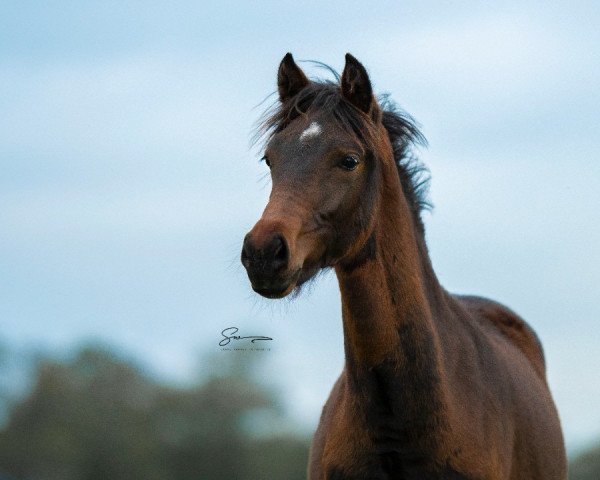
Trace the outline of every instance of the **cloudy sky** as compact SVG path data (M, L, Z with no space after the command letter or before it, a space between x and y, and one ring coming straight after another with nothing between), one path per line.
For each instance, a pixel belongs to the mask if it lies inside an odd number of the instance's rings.
M232 325L274 338L270 352L263 352L263 380L281 385L290 411L301 427L310 432L343 362L339 296L334 275L325 276L296 301L268 302L253 295L238 259L242 237L258 218L271 188L259 151L249 148L252 126L262 112L261 102L274 90L277 65L288 50L298 59L322 60L340 71L346 51L366 64L377 92L387 92L420 122L431 146L420 154L431 171L434 212L425 215L429 248L439 279L449 291L487 295L512 307L534 326L545 345L551 383L571 452L600 435L600 295L600 158L600 10L595 2L493 2L377 2L279 2L170 2L151 7L145 2L2 2L0 15L0 341L16 348L43 348L62 354L83 341L105 341L139 358L155 374L182 382L191 380L202 351L227 356L216 347L221 329ZM303 65L310 75L324 75L309 64ZM217 365L204 362L203 373Z

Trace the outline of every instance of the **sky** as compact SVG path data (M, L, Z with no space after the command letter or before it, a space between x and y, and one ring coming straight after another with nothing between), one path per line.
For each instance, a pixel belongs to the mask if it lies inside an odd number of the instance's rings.
M430 170L433 211L424 215L430 256L441 283L452 292L483 295L502 302L523 316L539 333L546 351L549 382L559 410L570 452L600 437L600 295L600 187L600 29L600 8L593 2L390 2L378 2L376 8L366 2L163 2L7 2L0 5L0 320L0 341L15 349L39 348L65 355L82 342L106 342L138 358L151 373L176 382L188 382L199 371L206 375L218 367L220 330L230 326L274 338L269 352L247 352L262 357L261 379L279 385L289 411L299 427L311 432L343 362L340 302L335 275L326 274L296 300L266 301L252 292L239 258L242 238L260 216L271 186L259 149L250 146L253 127L274 93L278 63L288 50L299 60L320 60L341 71L346 51L366 65L377 93L386 92L419 121L430 146L418 153ZM300 63L310 76L327 75L309 63Z

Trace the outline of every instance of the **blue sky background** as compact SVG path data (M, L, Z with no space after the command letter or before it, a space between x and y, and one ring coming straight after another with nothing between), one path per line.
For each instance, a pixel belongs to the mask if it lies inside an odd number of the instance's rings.
M135 355L153 373L182 383L192 379L202 352L214 352L213 360L199 365L205 375L219 365L218 332L230 325L275 338L271 351L264 353L263 380L279 384L299 428L311 431L343 361L339 296L334 275L327 275L297 301L268 302L253 295L238 259L242 237L260 215L271 187L259 152L248 147L252 128L263 109L256 106L274 89L277 64L288 50L298 59L320 59L341 71L345 52L350 51L367 66L377 92L387 92L420 122L431 146L420 154L432 173L431 195L436 209L425 217L430 254L442 284L451 291L489 296L510 306L535 326L545 346L551 383L571 452L600 436L600 225L598 211L600 204L600 10L595 2L378 2L376 7L363 2L213 2L51 2L2 2L0 17L0 340L13 349L43 348L63 355L82 341L105 341ZM324 74L305 63L309 74Z

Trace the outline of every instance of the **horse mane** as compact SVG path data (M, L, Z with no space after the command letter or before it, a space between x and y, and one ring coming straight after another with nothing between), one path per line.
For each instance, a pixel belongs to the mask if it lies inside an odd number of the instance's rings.
M295 96L283 103L277 102L265 112L259 121L254 138L254 143L264 138L266 143L277 133L282 131L297 117L317 110L331 113L342 128L357 135L369 147L374 146L375 134L374 124L371 118L359 111L342 96L339 83L326 80L313 80ZM382 114L381 121L389 137L402 188L409 205L414 221L420 233L424 235L424 227L421 217L421 212L432 207L428 197L428 191L430 179L429 171L416 156L414 147L427 145L426 139L420 131L417 123L410 115L402 110L390 99L388 93L377 97ZM313 62L333 73L337 80L340 76L331 68L319 62Z

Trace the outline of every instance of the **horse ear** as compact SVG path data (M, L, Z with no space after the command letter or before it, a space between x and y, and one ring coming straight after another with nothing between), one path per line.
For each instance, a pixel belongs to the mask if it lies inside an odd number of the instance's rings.
M348 52L345 57L346 61L345 67L342 74L341 81L341 87L343 96L351 103L360 110L366 113L370 113L373 102L373 93L371 83L366 70L362 64Z
M285 102L286 101L294 96L310 83L308 79L301 69L295 63L291 53L287 53L281 62L279 67L277 80L279 95L281 102Z

